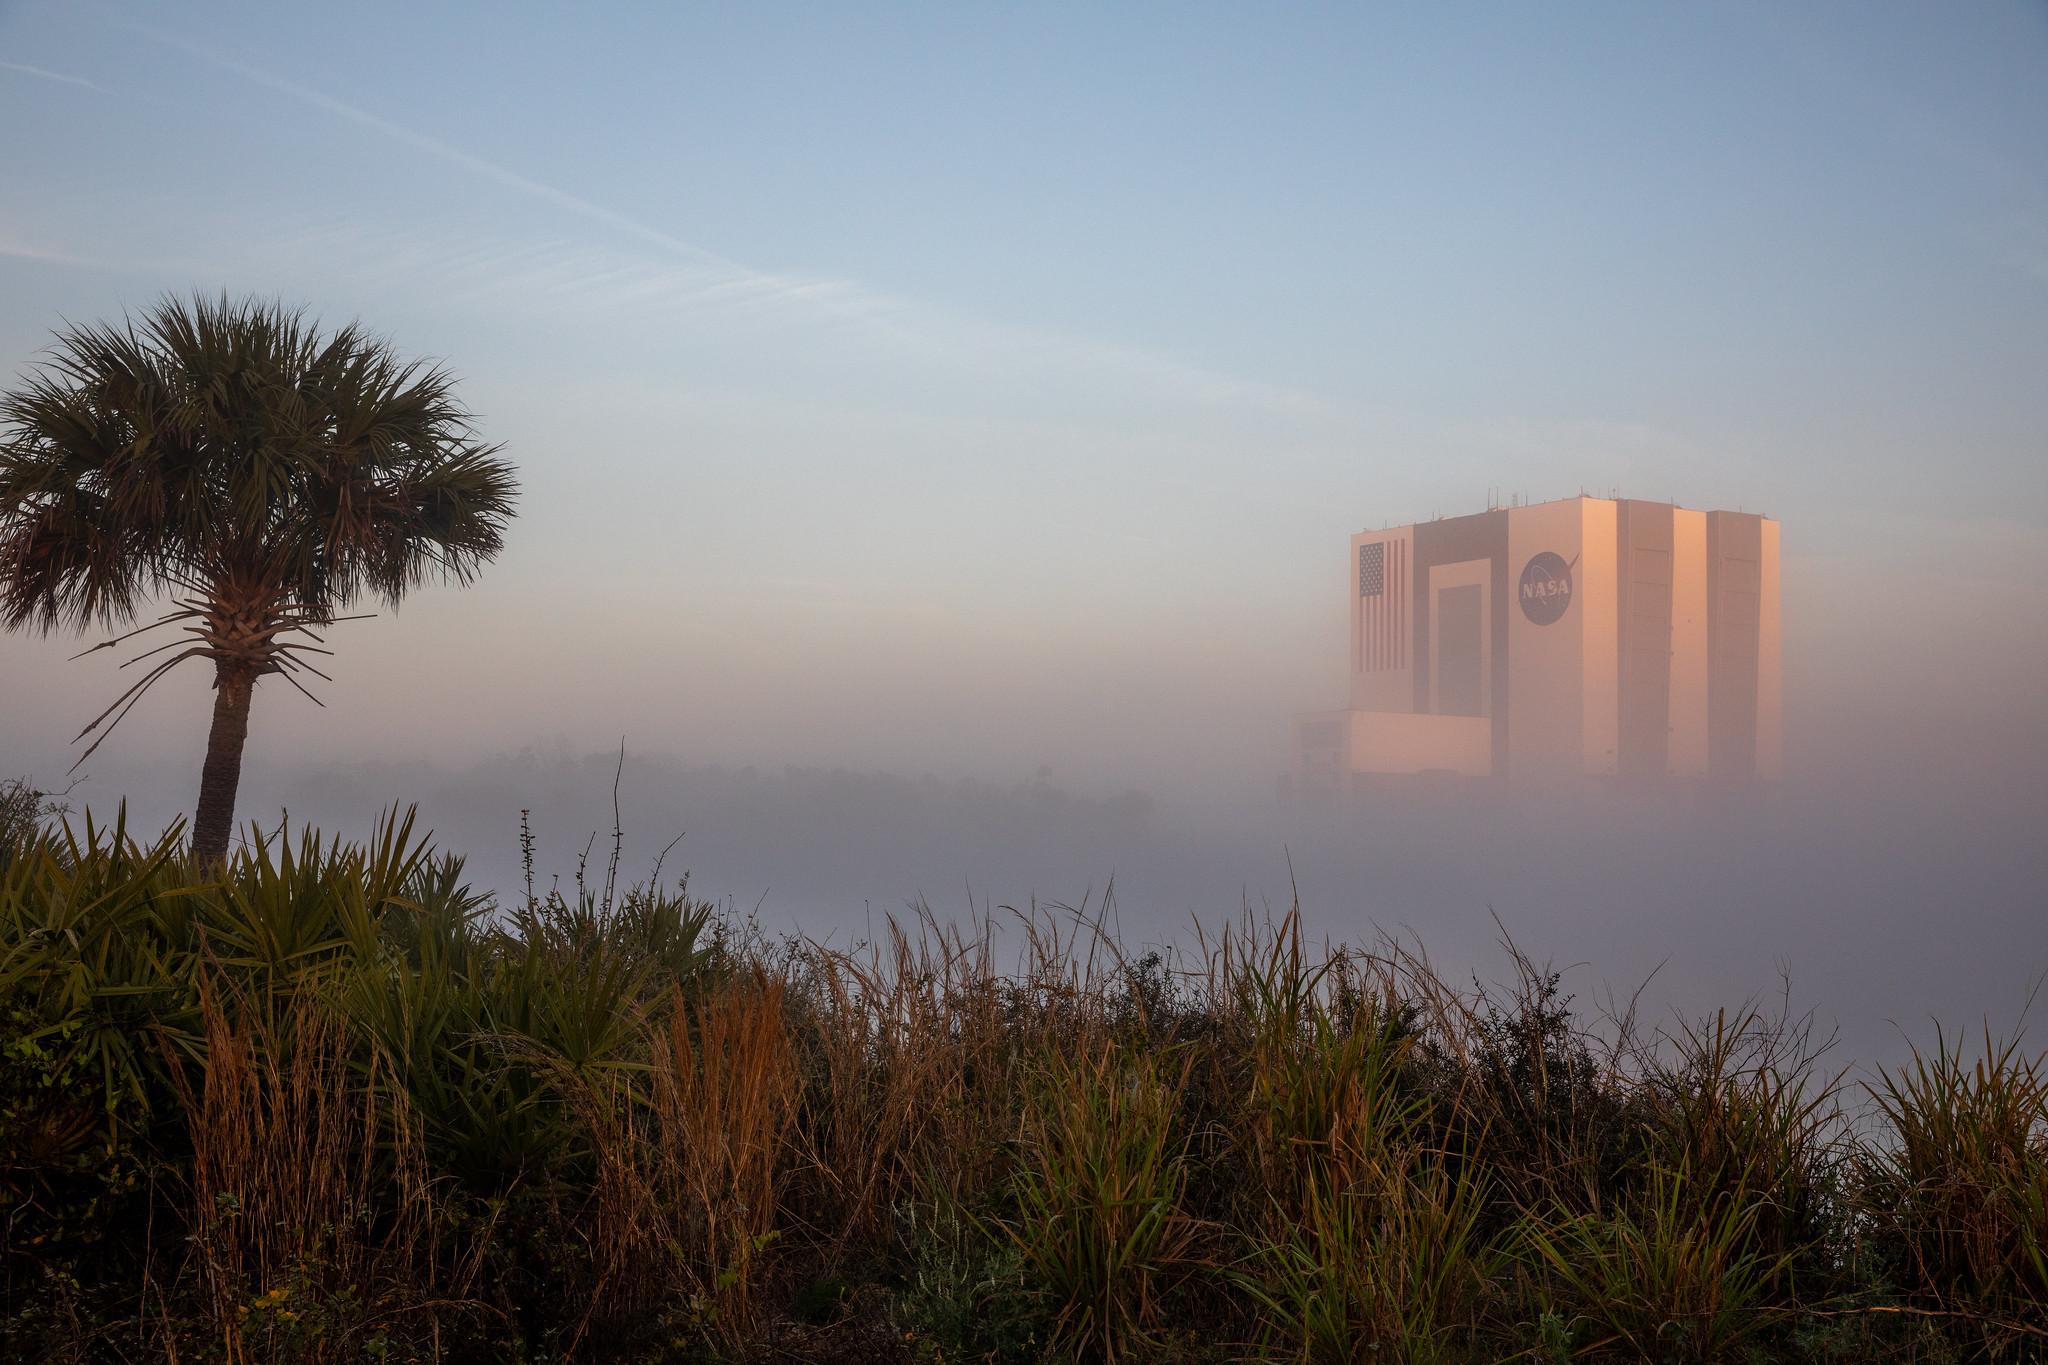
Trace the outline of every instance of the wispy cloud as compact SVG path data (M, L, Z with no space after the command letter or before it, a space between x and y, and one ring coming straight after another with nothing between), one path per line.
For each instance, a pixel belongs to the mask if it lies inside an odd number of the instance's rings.
M350 233L357 253L374 243L381 274L425 272L444 288L455 277L476 294L509 291L610 308L749 314L771 317L796 309L836 323L856 323L912 354L948 365L981 358L993 369L1062 369L1205 402L1221 401L1302 410L1326 406L1320 397L1214 372L1176 359L1086 338L1035 332L948 316L853 281L763 270L730 259L648 224L327 94L150 26L115 20L132 32L459 168L475 176L611 229L655 251L653 256L573 244L477 240L360 223L302 224L301 243L322 237L341 249Z
M53 264L103 269L121 268L116 262L67 254L0 237L0 257L5 257Z
M535 300L599 311L609 315L713 312L736 308L757 313L832 304L837 313L873 317L893 305L847 281L813 280L800 289L762 285L760 274L661 253L650 256L635 249L607 250L568 241L512 237L474 223L400 224L346 215L301 219L276 226L274 240L286 254L375 262L378 275L414 278L461 295Z
M1046 396L1053 406L1113 400L1118 408L1162 404L1234 407L1249 420L1262 413L1323 420L1333 408L1326 397L1231 375L1137 347L965 317L843 279L816 279L803 290L762 291L752 276L626 242L613 245L509 229L501 217L464 214L398 219L361 211L281 213L273 203L243 200L220 204L182 249L180 273L206 277L221 273L292 278L316 261L322 277L348 280L351 291L387 291L473 308L509 319L545 314L611 329L630 322L660 329L660 335L718 346L763 344L785 370L802 356L842 381L850 368L874 377L878 367L925 385L943 375ZM158 223L178 220L184 210L168 205Z
M316 108L338 116L505 187L596 222L680 256L703 269L725 275L761 297L820 297L835 291L831 284L774 274L744 266L645 223L568 192L520 174L439 139L384 118L318 90L312 89L150 26L126 22L128 29Z
M25 74L56 82L79 86L103 94L115 93L87 79L20 63L0 61L0 68Z

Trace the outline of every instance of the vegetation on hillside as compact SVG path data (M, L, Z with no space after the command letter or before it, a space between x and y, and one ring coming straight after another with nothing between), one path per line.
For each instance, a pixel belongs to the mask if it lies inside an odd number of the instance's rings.
M194 862L176 830L148 841L122 827L51 825L37 808L0 842L0 1356L19 1360L427 1361L580 1360L1141 1361L2007 1361L2043 1358L2048 1332L2048 1072L2015 1043L1946 1044L1861 1093L1821 1067L1798 1023L1744 1008L1664 1032L1579 1015L1553 975L1518 956L1512 989L1456 988L1401 945L1313 949L1290 914L1200 934L1187 955L1136 957L1065 911L954 926L914 913L854 950L767 939L673 884L620 885L617 867L500 905L396 817L364 845L257 829L223 865Z

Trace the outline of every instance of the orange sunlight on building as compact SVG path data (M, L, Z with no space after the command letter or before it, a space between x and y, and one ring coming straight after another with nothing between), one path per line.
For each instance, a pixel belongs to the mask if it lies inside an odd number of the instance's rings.
M1383 776L1441 774L1542 785L1693 780L1748 782L1782 776L1779 523L1755 513L1694 511L1666 503L1580 496L1354 535L1347 570L1351 608L1350 700L1347 709L1296 716L1293 785L1303 791L1356 790Z

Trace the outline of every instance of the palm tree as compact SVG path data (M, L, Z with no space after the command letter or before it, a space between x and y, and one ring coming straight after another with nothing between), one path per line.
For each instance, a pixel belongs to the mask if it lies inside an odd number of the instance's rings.
M156 681L185 659L212 660L217 694L192 835L192 853L202 867L226 857L254 684L273 673L304 690L301 675L325 677L306 656L328 653L318 632L365 596L396 606L408 590L432 578L465 585L500 549L517 491L513 468L474 436L471 415L454 401L452 376L438 366L400 360L387 342L352 324L324 336L299 308L222 298L165 299L136 321L60 331L44 365L0 400L0 622L10 629L114 628L133 623L148 602L168 596L170 611L97 649L179 622L184 635L129 662L166 653L78 737L107 725L96 747Z

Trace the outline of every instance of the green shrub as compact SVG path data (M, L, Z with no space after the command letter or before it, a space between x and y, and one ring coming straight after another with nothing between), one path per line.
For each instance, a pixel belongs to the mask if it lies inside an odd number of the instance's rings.
M2014 1042L1970 1062L1947 1042L1874 1086L1878 1127L1853 1131L1800 1028L1746 1010L1653 1036L1577 1017L1556 976L1519 956L1511 990L1454 989L1398 945L1308 952L1296 917L1232 927L1194 966L1163 951L1130 961L1086 922L1030 913L1017 965L999 966L992 923L956 930L921 912L857 953L765 939L675 886L587 884L501 905L396 813L360 845L302 829L251 830L226 864L200 876L173 831L144 842L117 820L17 830L0 855L0 1198L5 1201L0 1359L925 1361L1019 1365L1034 1361L1939 1361L2040 1359L2048 1342L2048 1069Z

